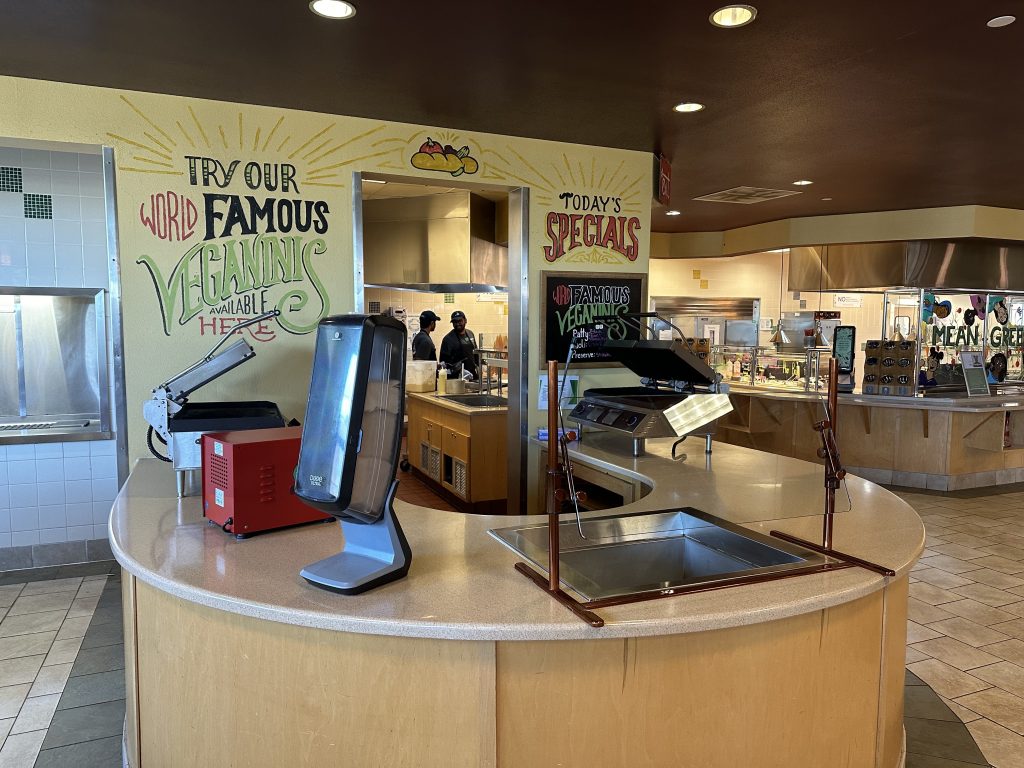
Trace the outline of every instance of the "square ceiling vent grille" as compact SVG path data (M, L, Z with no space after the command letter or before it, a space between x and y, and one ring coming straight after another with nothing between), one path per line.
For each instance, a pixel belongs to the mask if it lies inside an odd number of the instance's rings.
M741 186L719 192L695 198L695 200L702 201L719 202L741 204L754 204L802 193L794 190L780 190L745 186Z

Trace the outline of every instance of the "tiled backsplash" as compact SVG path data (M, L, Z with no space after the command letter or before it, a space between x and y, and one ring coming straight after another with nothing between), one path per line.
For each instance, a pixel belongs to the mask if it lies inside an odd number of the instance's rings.
M111 506L118 490L116 454L114 441L87 441L83 442L52 443L0 446L0 547L107 538L106 525Z
M365 305L369 313L372 302L379 302L380 311L402 308L406 310L410 336L418 329L419 314L425 310L431 309L441 318L433 335L435 344L439 349L441 338L451 330L450 315L454 310L462 310L467 316L467 326L478 338L483 335L486 348L492 348L497 335L508 336L507 294L445 294L395 290L379 288L366 288L365 293ZM451 298L452 303L446 303L446 297ZM488 300L479 300L482 295Z
M106 243L106 215L101 155L0 147L0 286L20 287L109 288L109 264ZM113 440L0 446L0 548L33 546L107 538L106 524L118 487L116 446Z
M92 154L19 149L0 146L0 285L42 287L107 287L109 282L106 243L105 205L101 154Z

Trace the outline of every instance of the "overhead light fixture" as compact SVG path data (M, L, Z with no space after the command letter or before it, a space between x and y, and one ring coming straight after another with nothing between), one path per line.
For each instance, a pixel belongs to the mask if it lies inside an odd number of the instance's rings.
M783 303L783 287L785 275L784 249L780 249L780 299L779 316L772 333L767 343L775 346L777 351L782 346L789 346L790 340L783 328L781 319Z
M673 110L680 113L689 113L701 111L705 108L704 104L693 102L684 102L674 106Z
M681 212L677 210L668 210L665 215L670 216L679 216Z
M1016 21L1016 17L1012 15L1004 15L1002 16L998 16L991 19L987 22L986 26L990 28L998 28L1008 26Z
M350 3L340 0L312 0L309 5L310 9L315 13L323 17L336 20L347 19L353 17L356 13L356 8Z
M729 5L718 9L711 14L709 18L710 22L715 26L722 28L734 28L746 25L753 21L758 11L753 6L745 5Z
M803 186L810 185L813 183L811 180L798 180L793 182L793 185L799 186Z
M834 199L830 197L824 197L820 199L823 201L831 201Z
M365 178L362 180L366 183L379 184L385 184L388 182L383 180Z

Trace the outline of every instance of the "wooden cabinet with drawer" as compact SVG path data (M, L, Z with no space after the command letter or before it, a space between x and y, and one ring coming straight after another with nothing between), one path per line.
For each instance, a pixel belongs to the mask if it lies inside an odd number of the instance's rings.
M423 419L420 429L420 438L418 456L418 467L422 472L435 481L441 482L443 429L441 425L428 419Z
M507 495L506 426L507 414L506 410L484 409L477 411L451 408L440 399L409 395L407 399L406 410L408 417L407 443L410 463L421 474L457 499L467 502L476 511L486 511L478 505L491 504L487 511L505 511L500 505Z
M444 487L466 501L470 499L470 475L469 471L470 453L470 437L446 426L443 430L442 465L442 473L441 482Z

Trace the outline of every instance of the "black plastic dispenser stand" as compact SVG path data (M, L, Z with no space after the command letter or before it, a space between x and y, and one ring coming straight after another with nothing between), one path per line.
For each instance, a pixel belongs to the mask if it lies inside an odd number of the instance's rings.
M346 315L326 318L319 324L305 425L296 476L295 493L308 504L338 518L345 542L341 552L304 567L299 574L313 585L345 594L358 594L406 576L412 560L411 550L393 510L404 413L406 330L404 324L386 316Z

